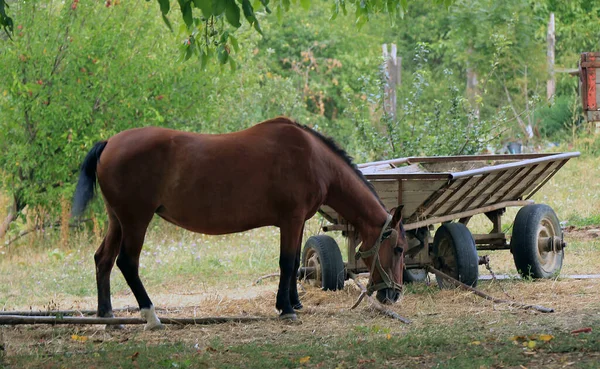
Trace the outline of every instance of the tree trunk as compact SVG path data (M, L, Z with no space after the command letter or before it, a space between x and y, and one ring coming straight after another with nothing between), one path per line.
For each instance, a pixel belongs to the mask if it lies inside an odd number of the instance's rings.
M480 112L479 105L477 101L478 91L478 78L477 73L469 64L467 61L467 67L466 71L467 79L466 91L467 97L470 103L477 120L479 120L480 116ZM469 56L474 52L471 46L467 52Z
M6 218L4 220L0 226L0 240L3 239L7 232L11 223L17 218L18 210L17 202L16 198L15 198Z
M384 71L385 75L384 102L384 110L392 119L396 119L396 106L397 102L396 93L397 86L401 84L401 57L397 57L397 49L396 44L391 44L391 49L389 53L388 52L387 44L382 44L382 51L385 62Z

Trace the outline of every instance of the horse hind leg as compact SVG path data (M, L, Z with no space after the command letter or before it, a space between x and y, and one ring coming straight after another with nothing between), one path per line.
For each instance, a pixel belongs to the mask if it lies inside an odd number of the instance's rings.
M149 221L142 224L123 226L123 235L121 247L117 260L117 265L121 271L127 283L131 289L138 303L142 318L146 320L145 330L163 329L164 327L156 315L154 306L151 301L143 285L139 276L139 259L143 244L148 223Z
M96 276L98 299L98 308L97 313L98 317L114 317L112 309L110 291L110 275L120 248L122 232L121 231L121 226L118 219L114 215L110 209L108 209L109 221L109 225L107 233L104 239L94 255L96 270ZM107 328L120 328L123 326L115 325L107 325Z

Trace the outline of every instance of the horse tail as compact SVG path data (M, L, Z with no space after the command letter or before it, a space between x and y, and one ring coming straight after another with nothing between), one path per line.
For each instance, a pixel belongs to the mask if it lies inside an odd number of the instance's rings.
M87 206L94 196L95 192L97 164L103 151L107 145L107 141L102 141L95 144L86 156L81 166L79 178L73 199L72 212L72 216L78 216L82 214Z

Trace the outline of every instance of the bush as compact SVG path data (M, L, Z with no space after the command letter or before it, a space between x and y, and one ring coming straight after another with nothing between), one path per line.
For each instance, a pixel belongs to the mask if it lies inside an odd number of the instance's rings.
M573 132L581 122L581 108L576 96L557 96L551 106L542 106L537 108L534 113L534 119L535 125L539 128L540 137L554 141L560 141L571 136Z

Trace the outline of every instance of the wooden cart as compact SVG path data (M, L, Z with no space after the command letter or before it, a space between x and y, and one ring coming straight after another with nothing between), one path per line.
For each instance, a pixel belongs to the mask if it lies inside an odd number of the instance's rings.
M442 157L412 157L360 164L359 168L371 183L388 209L404 204L403 217L409 245L405 253L406 270L404 280L409 282L426 278L425 266L430 265L470 285L477 284L479 259L476 250L510 250L520 275L536 278L548 278L558 274L562 266L565 245L559 220L553 210L547 205L535 204L531 198L570 158L579 156L578 152L556 154L485 155ZM324 206L318 211L331 223L323 227L324 232L341 231L348 241L347 263L343 262L340 250L335 240L327 235L312 236L307 240L302 255L301 275L309 279L313 279L325 289L334 290L342 288L348 272L358 273L368 271L362 261L355 260L355 249L358 245L358 236L353 228L330 207ZM492 224L492 232L485 234L472 234L467 227L471 216L484 213ZM502 217L506 207L521 207L514 221L510 242L502 227ZM435 224L441 224L432 238L431 232ZM446 287L439 280L440 287Z

